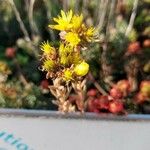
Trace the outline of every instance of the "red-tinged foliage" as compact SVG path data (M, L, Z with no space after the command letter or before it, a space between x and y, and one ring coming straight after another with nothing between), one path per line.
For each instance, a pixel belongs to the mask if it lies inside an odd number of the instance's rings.
M95 98L88 100L88 111L93 112L97 111L95 112L101 112L105 110L107 111L108 109L109 104L108 97L106 96L100 96L99 100L98 98L93 99Z
M135 54L142 52L141 51L140 43L138 42L133 42L128 45L128 46L126 55Z
M123 103L122 102L118 100L113 100L115 101L111 101L109 104L109 110L110 112L115 114L123 112L124 108Z
M108 96L100 96L99 101L100 101L100 105L99 103L100 106L100 109L104 110L108 110L109 102Z
M150 85L150 81L146 80L145 80L141 82L140 87L141 88L145 86Z
M144 39L143 46L143 47L147 47L145 48L150 47L150 39L146 39L145 41Z
M96 95L92 96L90 95L88 99L87 107L88 111L92 112L101 113L105 112L106 113L119 113L123 112L124 108L123 106L123 102L121 100L117 100L121 98L122 98L122 92L118 89L115 87L113 88L112 88L110 92L112 94L108 95L98 95L100 96Z
M131 86L130 85L130 84L128 80L121 80L117 82L116 86L122 93L123 97L127 96L129 94Z
M115 87L113 87L110 91L110 97L111 95L114 99L118 99L123 97L123 93L119 88Z
M94 112L99 113L100 112L99 109L99 104L97 100L95 101L94 99L90 99L89 101L88 99L88 111L90 112Z
M147 80L143 81L142 81L140 85L140 92L144 95L148 97L150 97L150 81L145 81Z
M40 84L40 86L44 89L49 89L49 86L48 88L49 84L48 80L42 80Z
M5 56L8 58L14 58L16 53L16 49L12 47L7 47L9 48L6 48L5 52Z
M134 102L137 104L141 104L145 102L147 99L147 97L143 94L140 92L136 94L134 98Z
M121 80L117 82L117 86L122 92L127 91L125 92L130 91L130 84L128 80Z
M96 96L98 92L97 91L96 89L91 89L87 92L87 96Z
M94 106L98 109L101 109L101 104L100 100L96 98L96 99L93 100L93 102Z
M142 88L146 86L147 87L149 87L150 85L150 81L146 80L145 80L141 82L140 86L140 90L142 90Z

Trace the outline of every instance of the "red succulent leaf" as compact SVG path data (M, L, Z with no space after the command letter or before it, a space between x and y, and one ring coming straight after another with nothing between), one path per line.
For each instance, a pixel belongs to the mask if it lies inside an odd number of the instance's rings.
M87 92L87 96L96 96L97 94L97 90L95 89L91 89Z
M48 80L42 80L40 84L40 86L44 89L48 89L49 84Z
M115 99L119 99L123 97L123 93L119 88L115 87L113 87L110 91L110 96L111 96Z
M123 102L119 100L113 100L115 101L111 101L109 104L109 110L110 112L115 114L123 112L124 110Z
M16 49L12 47L7 47L9 48L6 48L5 52L5 56L9 58L14 58L16 53Z

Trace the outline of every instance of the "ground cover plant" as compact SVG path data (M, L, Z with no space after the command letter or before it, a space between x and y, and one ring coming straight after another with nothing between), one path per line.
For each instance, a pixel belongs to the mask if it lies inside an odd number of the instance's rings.
M110 0L94 0L76 0L78 1L60 0L27 0L22 1L18 0L5 0L0 2L0 65L0 107L5 108L15 108L38 109L58 110L62 112L81 112L110 113L117 114L140 113L150 113L150 29L149 25L150 19L149 17L150 13L149 9L150 5L150 0Z

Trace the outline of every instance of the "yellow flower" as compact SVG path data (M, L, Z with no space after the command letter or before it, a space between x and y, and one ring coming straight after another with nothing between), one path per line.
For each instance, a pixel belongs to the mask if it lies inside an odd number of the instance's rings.
M69 64L69 60L68 56L64 55L63 55L61 56L60 57L60 64L66 66L70 65Z
M63 78L65 81L69 81L73 79L72 77L73 73L70 69L67 69L64 71Z
M48 42L43 42L40 47L41 49L44 53L45 54L55 54L56 53L55 48L51 46L49 42L47 41Z
M79 15L74 15L71 21L72 24L72 28L76 31L77 29L78 31L80 27L81 27L83 19L83 15L81 13L80 17Z
M89 64L87 64L87 63L83 61L83 62L77 65L74 69L75 74L79 76L84 76L88 73L89 69Z
M71 46L67 45L66 46L62 43L60 43L59 50L59 54L60 56L65 55L67 55L73 52L73 48Z
M85 38L87 41L87 42L91 42L93 40L95 32L96 32L94 27L90 27L89 29L88 27L84 34Z
M72 47L68 45L66 45L62 43L60 43L59 50L58 49L60 60L60 64L66 66L73 64L79 64L81 60L80 53L79 52L75 52L73 48L74 47Z
M69 32L65 35L65 39L67 43L68 42L72 47L73 45L73 47L79 44L80 40L80 39L77 33Z
M61 16L57 16L59 17L57 18L52 19L57 23L59 24L53 25L49 25L50 28L63 31L65 30L69 30L72 26L71 21L73 14L72 10L71 10L66 13L65 12L61 10Z
M59 55L61 55L59 56L64 55L65 51L65 47L63 43L60 43L59 50Z
M59 50L60 63L61 65L68 66L70 63L69 58L70 60L70 56L73 51L73 48L69 46L62 43L60 43Z
M43 63L43 67L42 65L43 69L43 70L48 71L52 71L53 70L55 66L55 62L52 60L45 60Z

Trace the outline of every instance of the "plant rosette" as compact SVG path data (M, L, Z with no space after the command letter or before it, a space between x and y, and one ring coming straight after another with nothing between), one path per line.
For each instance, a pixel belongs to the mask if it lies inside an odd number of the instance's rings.
M150 81L142 81L140 85L140 91L141 93L149 98L150 98Z

